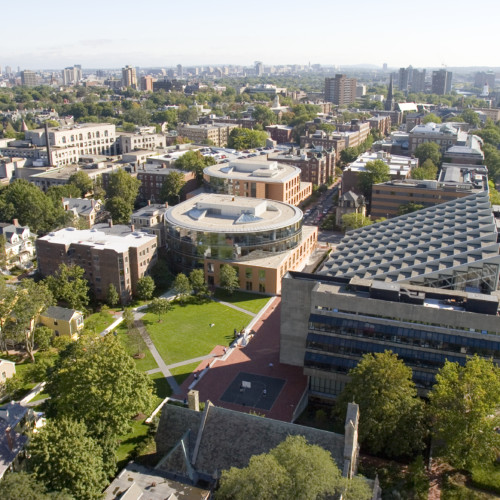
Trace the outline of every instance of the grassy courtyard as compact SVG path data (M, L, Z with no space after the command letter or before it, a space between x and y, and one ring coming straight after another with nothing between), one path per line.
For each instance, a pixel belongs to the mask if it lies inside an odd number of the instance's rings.
M234 329L241 330L252 320L251 316L219 303L215 302L210 302L199 304L175 305L173 310L163 316L161 322L158 322L158 317L151 313L146 313L142 320L154 344L167 365L209 354L216 345L229 345L234 337Z
M254 314L258 313L267 303L271 297L258 294L241 291L235 291L231 294L229 294L224 290L219 288L215 290L214 298L227 302L244 309Z

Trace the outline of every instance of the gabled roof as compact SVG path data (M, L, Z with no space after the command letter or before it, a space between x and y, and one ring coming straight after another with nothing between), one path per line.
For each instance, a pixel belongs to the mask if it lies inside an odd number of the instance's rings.
M56 306L49 306L46 310L41 316L69 322L77 313L82 314L81 312L74 309L70 309L62 307Z

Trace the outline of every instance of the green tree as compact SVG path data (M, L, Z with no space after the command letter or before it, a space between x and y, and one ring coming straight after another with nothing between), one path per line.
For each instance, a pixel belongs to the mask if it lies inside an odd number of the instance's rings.
M256 122L261 124L265 126L273 124L277 122L276 115L269 107L262 105L256 104L252 113L252 117Z
M23 342L26 351L32 362L35 362L34 354L36 322L38 317L46 308L54 303L54 300L51 292L46 285L42 282L37 283L31 280L23 280L21 284L21 289L14 307L13 312L15 319L12 323L12 333L17 340Z
M205 281L205 274L203 269L193 269L189 275L189 279L191 286L193 290L196 295L205 295L209 292Z
M114 284L110 282L106 295L106 302L110 307L114 307L120 303L120 296Z
M421 166L414 168L411 172L411 176L413 179L422 180L428 179L429 180L436 180L438 168L437 167L430 158L427 158Z
M228 294L232 294L234 291L240 287L239 280L239 276L238 278L237 272L231 265L225 264L221 266L220 271L219 281L220 285Z
M53 330L45 326L40 326L35 329L34 336L35 340L35 344L40 351L45 351L49 350L52 344Z
M480 119L478 113L470 109L467 109L463 111L461 116L462 120L471 125L475 127L479 127L480 123Z
M500 205L500 195L499 191L495 188L495 183L491 180L488 181L490 203L496 205Z
M60 417L64 416L84 422L92 436L101 439L107 435L117 436L129 431L131 418L139 412L146 411L151 407L152 383L147 375L138 371L134 362L114 335L107 335L103 337L82 336L77 341L67 345L60 355L55 364L45 390L50 397L47 413L49 417Z
M73 497L68 493L49 493L43 482L37 480L33 474L22 471L23 472L13 472L5 475L0 482L0 498L7 500L73 500Z
M161 320L161 316L173 309L171 302L164 298L156 298L152 300L149 306L149 310L154 314L158 315L158 322L162 321Z
M60 205L62 197L69 198L71 197L76 198L80 196L80 191L75 185L71 184L66 184L64 185L56 185L50 186L46 193L46 196L51 199L54 205Z
M371 198L372 185L386 182L391 179L389 166L383 160L374 160L366 163L364 171L361 171L358 176L358 185L361 191L367 198Z
M137 198L141 182L123 170L121 169L110 174L106 191L107 200L106 204L106 208L112 215L113 221L120 223L128 223L135 201Z
M349 481L343 479L329 452L316 445L310 445L303 436L290 436L267 454L253 456L246 468L238 469L233 467L229 470L222 472L219 489L216 494L217 500L251 500L255 499L266 500L282 500L296 498L303 500L314 500L343 493L346 500L368 500L371 496L370 490L362 478L355 478ZM356 483L351 490L349 486L350 482ZM356 496L349 494L354 491Z
M137 283L136 294L139 299L144 300L150 300L152 297L155 289L155 285L154 281L152 277L147 275L145 275L139 279Z
M267 140L269 136L266 132L262 131L246 129L247 128L236 128L231 131L228 142L228 147L239 150L243 150L251 148L256 148L265 146Z
M441 160L441 155L439 145L433 142L426 142L418 145L415 150L415 157L418 158L420 166L423 165L427 159L430 159L434 165L439 165Z
M28 448L30 457L28 464L35 477L52 490L63 491L68 491L77 499L102 499L102 491L107 482L102 455L102 450L93 438L89 436L84 423L64 417L60 419L49 420L46 425L33 436Z
M10 319L11 319L13 310L18 299L18 291L6 285L5 281L1 278L0 283L0 349L5 351L8 355L7 340L10 336L8 330L6 330L6 326Z
M133 210L133 206L126 202L123 198L119 197L114 197L107 200L105 204L105 208L110 214L113 222L117 224L128 224L130 220Z
M179 273L176 277L173 284L173 288L179 298L180 296L181 302L187 295L191 294L192 290L191 284L187 276L183 273Z
M85 197L89 193L93 192L93 182L88 175L84 171L80 170L73 174L69 177L68 182L78 188L81 197Z
M134 312L132 308L128 307L126 307L123 312L122 316L123 320L124 325L125 324L128 333L134 326L135 322Z
M89 302L89 288L88 281L84 278L85 270L81 267L77 265L67 265L62 263L54 274L47 277L45 281L49 289L56 300L62 302L70 308L84 311Z
M343 165L354 162L357 158L359 154L357 149L353 147L350 147L346 148L340 152L340 158Z
M419 455L413 462L409 464L407 472L405 476L405 486L406 494L405 498L409 500L427 500L429 495L429 490L430 484L428 476L426 473L424 461L422 455Z
M442 120L438 116L433 113L428 113L427 116L426 114L422 120L422 121L423 124L432 123L430 122L438 124L442 123Z
M185 184L184 175L183 173L175 170L172 170L165 178L162 185L160 193L160 200L163 202L167 201L170 205L174 205L180 202L180 193L182 189Z
M361 228L370 225L374 223L370 218L360 213L352 213L350 214L344 214L342 217L342 227L344 231L348 231Z
M430 414L433 420L432 431L435 438L436 449L452 466L470 471L475 465L483 465L494 461L500 448L500 435L497 430L500 425L500 416L498 412L500 405L500 368L490 360L475 356L467 360L465 366L461 366L457 363L446 362L436 375L436 382L429 395L430 401Z
M398 215L403 215L417 211L422 209L425 207L421 204L416 203L412 202L411 202L404 204L400 205L398 211Z
M350 381L346 385L337 402L336 410L339 415L345 415L347 404L352 401L358 403L360 411L359 438L362 445L372 453L379 453L383 451L387 456L407 456L416 451L423 449L424 427L424 410L422 401L417 397L417 392L412 377L412 370L406 364L389 350L383 353L365 354L357 366L349 372Z
M182 170L191 172L195 173L197 179L200 183L203 178L203 171L206 166L212 165L216 163L215 159L211 156L204 156L198 151L188 151L178 158L175 162L175 167Z

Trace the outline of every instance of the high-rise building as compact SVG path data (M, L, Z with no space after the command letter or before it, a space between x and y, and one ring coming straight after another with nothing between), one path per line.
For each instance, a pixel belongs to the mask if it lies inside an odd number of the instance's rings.
M82 77L81 65L74 65L73 67L69 67L64 69L62 73L63 81L63 85L77 84L81 81Z
M413 72L411 87L412 92L424 92L425 90L425 84L426 70L424 69L420 70L414 69Z
M184 77L183 76L183 68L181 64L178 64L177 67L177 76L180 78Z
M394 110L395 102L393 94L393 74L391 73L390 77L390 81L388 89L388 94L384 106L385 111L392 111Z
M153 91L153 80L152 76L148 75L141 77L140 84L140 86L142 91Z
M6 66L5 68L5 72L6 76L11 76L12 72L12 68L10 66Z
M444 69L440 69L442 70L433 71L432 76L432 94L443 95L451 93L452 73Z
M349 78L345 75L336 73L335 78L325 78L325 100L338 105L350 104L356 101L356 86L357 82L355 78Z
M34 71L28 70L23 70L25 71L21 71L21 81L23 86L27 86L31 87L37 85L37 81L36 74Z
M400 68L399 71L399 90L405 93L408 91L409 83L409 68Z
M263 63L259 61L256 61L255 64L255 72L257 76L262 76L264 71L263 70Z
M122 78L123 86L127 87L131 87L135 89L137 89L137 80L136 71L134 67L128 66L124 67L126 68L122 68Z

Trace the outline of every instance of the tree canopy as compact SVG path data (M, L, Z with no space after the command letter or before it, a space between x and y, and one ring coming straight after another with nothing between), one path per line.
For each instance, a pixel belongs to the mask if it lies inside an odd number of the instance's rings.
M198 151L188 151L178 158L175 162L175 167L182 170L189 171L195 173L197 180L201 182L203 178L203 171L205 167L216 164L216 160L210 155L204 156Z
M183 173L175 170L172 170L165 178L162 185L160 193L160 202L168 202L170 206L177 204L180 200L180 193L182 189L185 184L184 175Z
M174 308L171 302L164 298L154 298L149 306L149 310L154 314L158 315L158 322L160 322L162 316Z
M500 425L500 416L498 412L500 405L500 368L491 361L476 355L468 360L464 366L446 361L436 376L436 383L429 394L430 402L430 413L433 419L432 432L436 439L437 451L454 467L470 470L475 465L490 463L496 459L500 445L500 434L497 429Z
M422 120L422 124L433 123L439 124L443 122L442 121L438 116L433 113L428 113L427 116L426 114Z
M231 294L240 286L237 272L231 265L225 264L221 266L220 271L219 281L220 285L227 293Z
M53 371L47 383L46 391L50 398L48 416L65 416L84 422L92 435L99 437L106 434L119 435L128 430L130 418L141 411L145 411L151 406L151 382L148 376L138 371L132 358L128 355L114 335L107 335L103 337L95 337L86 335L71 343L61 353L54 366Z
M173 287L176 293L181 299L181 300L192 292L192 287L190 282L187 276L182 273L178 273L174 281Z
M264 131L252 130L244 128L237 128L232 130L230 134L228 143L228 147L239 150L243 150L253 148L261 147L265 146L266 142L268 138L268 134Z
M289 436L286 440L266 454L253 456L250 460L248 467L241 469L233 467L229 470L222 472L219 489L216 493L217 500L251 500L255 499L266 500L287 500L293 498L299 498L303 500L315 500L327 496L343 493L346 500L368 500L372 496L369 488L362 478L344 479L329 452L316 445L310 445L303 436Z
M85 271L82 267L75 265L67 265L62 263L54 274L47 277L46 282L49 289L56 300L62 302L70 308L84 311L89 302L89 287L88 282L84 277Z
M426 160L430 159L434 165L439 165L441 160L441 156L440 149L438 144L433 142L426 142L418 145L415 150L415 156L419 161L419 165L423 165Z
M43 482L37 480L34 474L30 474L26 472L23 471L19 472L13 472L5 475L0 482L0 498L7 500L73 500L74 497L68 493L56 492L49 492Z
M69 177L68 182L73 185L78 189L80 193L80 197L84 197L93 190L93 182L88 175L83 170L79 170L73 174Z
M145 275L138 280L136 293L138 297L142 300L148 300L152 298L155 288L155 282L151 276Z
M345 415L347 404L352 401L358 403L360 411L359 436L360 443L372 453L383 453L389 456L398 456L409 455L416 451L423 449L424 426L423 419L423 403L417 396L417 392L412 377L412 370L406 364L389 350L383 353L365 354L357 366L349 372L350 381L346 385L337 402L337 411L339 415Z
M437 176L438 168L430 158L427 158L422 165L416 168L411 171L411 176L413 179L424 180L426 179L431 180L435 180Z
M344 214L342 217L342 228L344 231L348 231L361 228L370 225L374 222L368 217L360 213L351 213L349 214Z
M374 160L366 163L365 170L360 172L358 176L358 185L363 194L368 198L371 198L371 194L372 186L375 184L386 182L391 179L389 166L383 160Z
M111 214L113 222L127 224L130 219L135 201L137 198L141 181L121 169L109 174L108 184L106 190L107 201L106 202L106 208Z

